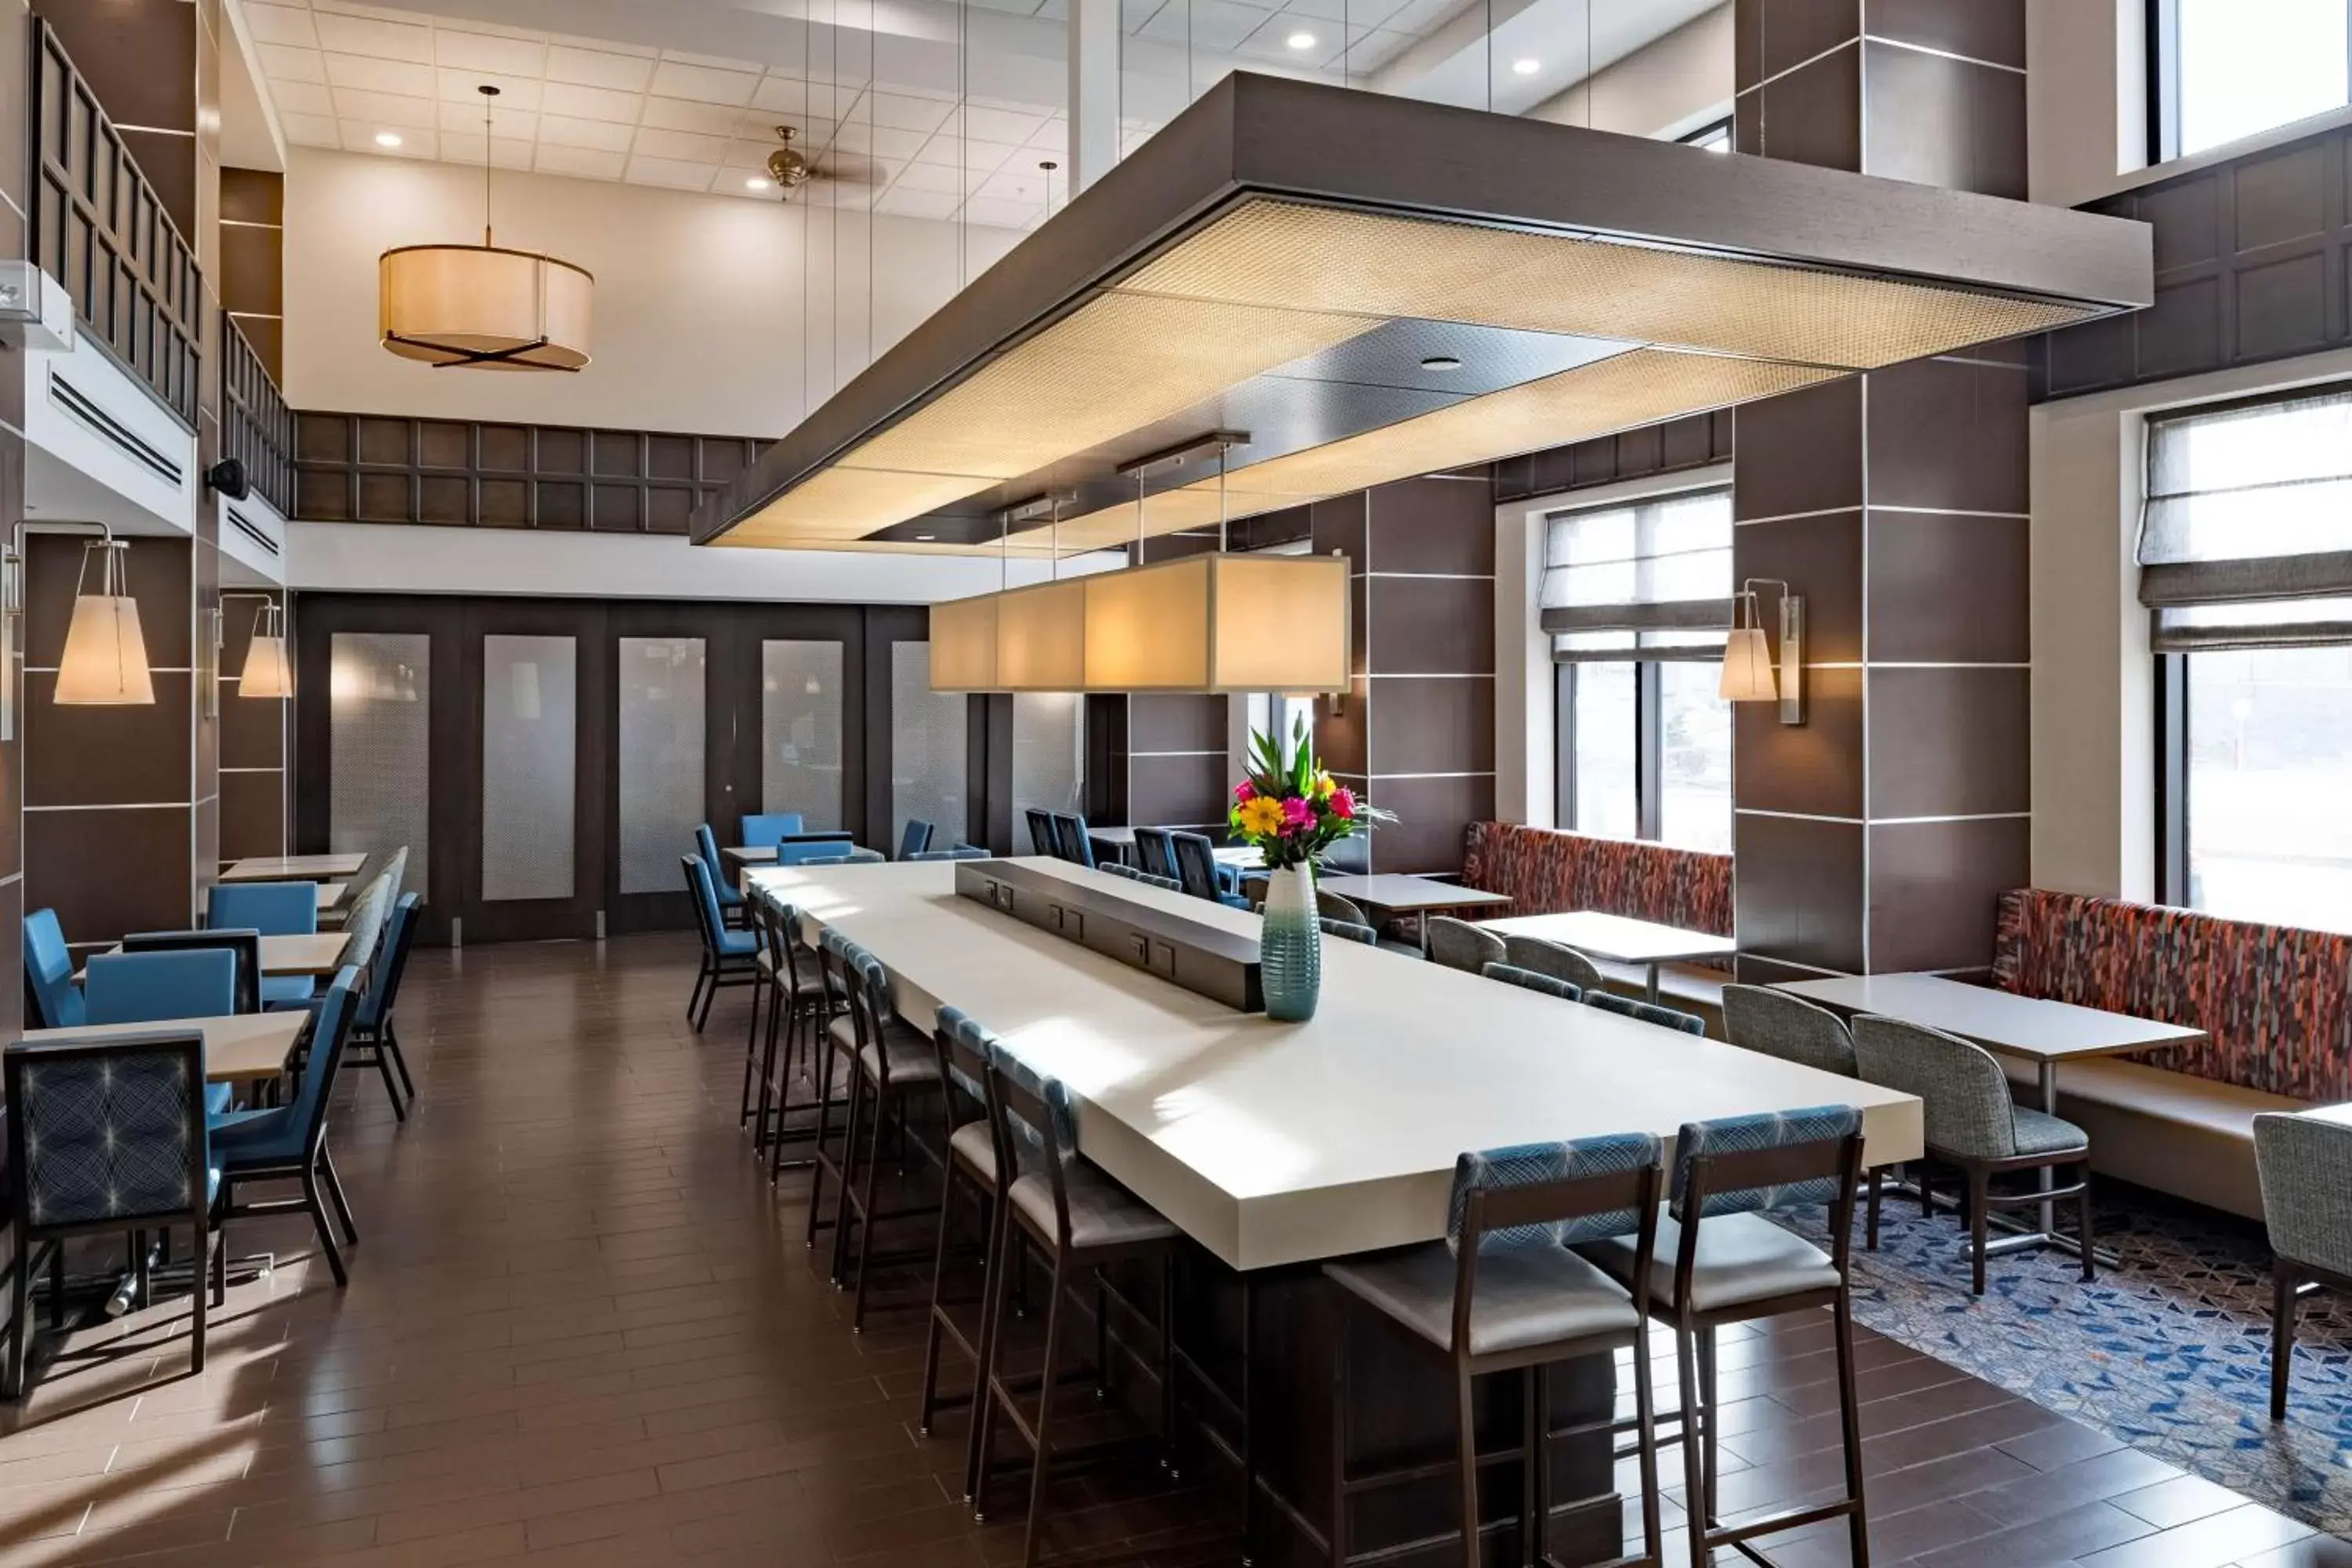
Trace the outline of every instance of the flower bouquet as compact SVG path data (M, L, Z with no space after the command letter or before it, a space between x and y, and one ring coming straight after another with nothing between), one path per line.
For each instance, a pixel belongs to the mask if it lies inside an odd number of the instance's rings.
M1268 1016L1280 1021L1302 1021L1313 1016L1319 994L1321 931L1314 887L1315 866L1328 847L1379 821L1395 820L1336 783L1315 756L1307 721L1297 720L1288 745L1272 731L1253 732L1249 774L1234 787L1229 822L1232 837L1260 850L1271 873L1261 935L1261 979Z

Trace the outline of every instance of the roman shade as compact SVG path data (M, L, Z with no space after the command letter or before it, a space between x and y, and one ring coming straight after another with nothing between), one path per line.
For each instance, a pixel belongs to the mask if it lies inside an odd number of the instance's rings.
M1718 658L1734 616L1731 507L1728 489L1715 488L1554 514L1548 520L1547 563L1542 586L1541 627L1554 636L1554 658L1563 660L1706 659Z

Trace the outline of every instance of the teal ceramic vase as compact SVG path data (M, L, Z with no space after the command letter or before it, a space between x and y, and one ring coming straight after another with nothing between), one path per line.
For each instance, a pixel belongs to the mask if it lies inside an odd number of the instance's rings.
M1273 871L1263 912L1261 942L1261 980L1266 1016L1276 1022L1303 1022L1314 1016L1319 995L1321 944L1322 937L1311 867L1302 863Z

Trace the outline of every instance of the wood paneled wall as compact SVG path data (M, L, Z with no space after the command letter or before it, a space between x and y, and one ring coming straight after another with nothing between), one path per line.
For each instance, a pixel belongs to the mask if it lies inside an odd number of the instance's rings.
M235 589L223 602L223 640L220 656L219 857L225 861L289 853L290 812L288 757L292 703L288 700L246 698L240 690L240 678L263 601ZM289 595L273 591L269 601L283 605Z
M12 1037L22 1025L22 915L25 905L22 773L24 701L21 681L13 695L16 720L11 738L0 742L0 1037ZM24 436L26 366L19 352L0 342L0 538L11 537L24 516L26 454ZM0 258L21 260L30 254L27 121L22 113L0 113ZM0 82L25 82L29 66L30 16L24 0L0 0Z
M219 292L222 302L273 381L283 385L283 225L284 175L269 171L230 168L222 170Z

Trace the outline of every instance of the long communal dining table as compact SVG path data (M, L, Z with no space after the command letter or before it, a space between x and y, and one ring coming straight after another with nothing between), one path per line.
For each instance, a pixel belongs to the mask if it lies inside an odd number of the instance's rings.
M1182 1228L1204 1256L1190 1289L1241 1302L1179 1304L1180 1321L1208 1335L1238 1321L1241 1343L1191 1353L1194 1365L1249 1367L1226 1404L1299 1440L1256 1450L1260 1483L1282 1501L1277 1514L1307 1531L1330 1503L1319 1495L1307 1433L1329 1426L1331 1290L1318 1278L1322 1260L1442 1237L1455 1160L1462 1152L1629 1130L1673 1138L1684 1122L1835 1102L1859 1106L1873 1163L1916 1158L1923 1148L1920 1104L1913 1098L1367 946L1326 943L1320 1006L1312 1021L1287 1025L1238 1011L956 893L957 874L986 861L753 869L749 875L798 911L808 942L833 929L871 952L888 973L898 1014L927 1029L942 1005L961 1008L1072 1091L1082 1153ZM1421 1384L1422 1358L1380 1348L1378 1325L1363 1325L1349 1353L1360 1412L1370 1386L1382 1392L1388 1420L1429 1425L1432 1441L1451 1441L1451 1384ZM1258 916L1039 857L1016 864L1234 933L1255 936ZM1551 1380L1555 1430L1589 1419L1615 1394L1615 1372L1606 1358ZM1608 1489L1606 1448L1579 1447L1586 1486L1556 1492L1569 1498ZM1616 1520L1585 1521L1612 1542Z

